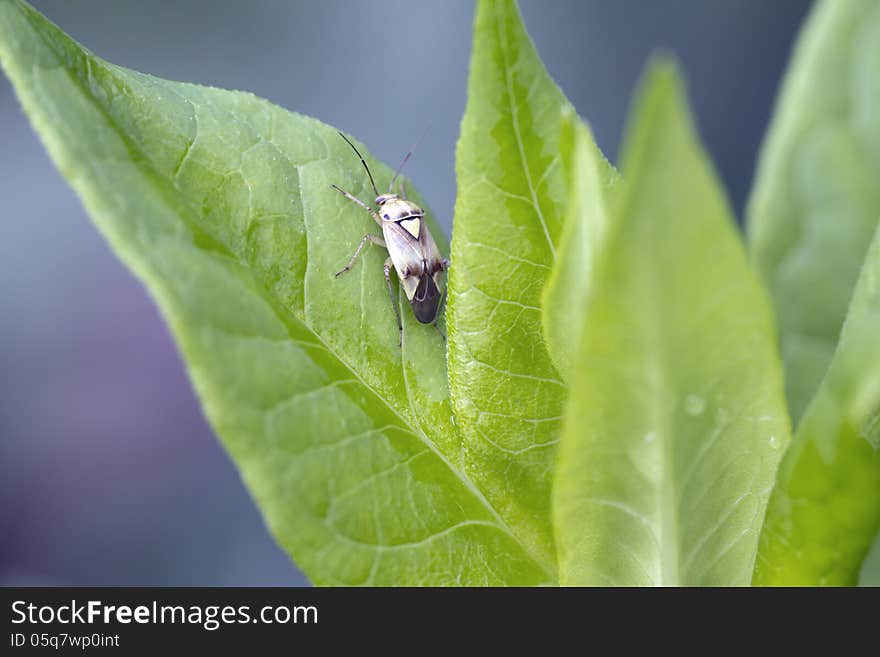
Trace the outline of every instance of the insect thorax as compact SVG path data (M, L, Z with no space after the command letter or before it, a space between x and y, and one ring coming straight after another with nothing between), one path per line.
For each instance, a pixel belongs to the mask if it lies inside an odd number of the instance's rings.
M379 212L383 221L398 222L405 219L416 217L420 218L424 216L424 211L416 204L410 201L389 195L384 195L376 199L379 206Z

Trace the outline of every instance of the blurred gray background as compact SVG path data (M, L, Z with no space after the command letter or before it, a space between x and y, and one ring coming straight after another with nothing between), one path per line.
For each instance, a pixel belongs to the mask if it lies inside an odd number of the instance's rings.
M228 459L204 422L169 334L144 290L115 259L50 161L21 112L7 80L0 75L0 541L0 584L117 585L287 585L308 583L273 542ZM290 109L316 117L356 135L380 158L394 165L429 123L431 125L407 171L448 230L455 196L454 149L464 104L473 7L469 1L331 1L37 0L32 3L75 38L109 61L168 78L252 91ZM600 145L613 161L630 93L651 50L671 49L683 63L700 129L739 213L749 186L756 156L794 36L810 2L798 0L520 0L526 23L550 72L593 128ZM415 90L413 105L384 106L373 100L385 86Z

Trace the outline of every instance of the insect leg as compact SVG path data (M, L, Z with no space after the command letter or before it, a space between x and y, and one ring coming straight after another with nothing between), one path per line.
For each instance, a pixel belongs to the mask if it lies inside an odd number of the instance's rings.
M382 226L382 221L381 219L373 208L350 193L331 183L331 187L340 193L349 200L359 205L363 208L368 211L373 219L378 225Z
M395 313L399 332L399 346L402 346L402 336L403 330L400 312L391 282L390 274L393 264L391 257L388 257L384 264L384 273L389 292L389 296Z
M367 243L370 242L387 249L384 239L371 234L366 234L363 238L346 266L340 271L336 272L335 277L337 277L351 269L354 263Z

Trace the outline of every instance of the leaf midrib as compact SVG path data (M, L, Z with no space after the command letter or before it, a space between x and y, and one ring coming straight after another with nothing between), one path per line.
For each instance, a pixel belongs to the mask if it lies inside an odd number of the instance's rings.
M646 377L653 392L648 412L651 428L656 427L661 445L660 466L661 474L656 497L659 514L659 525L656 530L659 540L659 564L660 586L677 586L681 584L677 492L675 482L675 456L674 433L668 409L670 405L666 391L677 389L670 374L665 328L659 300L662 291L657 282L661 277L655 273L641 278L649 316L656 319L640 323L646 330L641 331L648 347L645 367ZM649 269L657 273L658 267L652 250ZM629 200L625 205L624 212L629 211Z
M645 368L646 377L656 394L650 395L651 402L648 413L662 443L660 483L657 487L658 493L656 497L660 520L657 530L658 539L660 586L677 586L681 584L677 493L674 482L675 471L674 435L665 392L676 389L665 354L667 350L663 321L642 321L639 326L648 327L642 333L648 346ZM622 220L632 215L634 208L638 205L633 193L635 181L643 179L646 154L650 149L642 145L636 158L630 162L623 179L625 185L617 211L618 220L612 222L613 235L609 240L609 245L615 240L625 239ZM638 276L643 297L653 319L665 317L659 302L662 290L658 283L660 276L655 274L648 276ZM658 108L654 106L649 110L651 115L642 119L645 123L640 126L641 134L653 135L657 132L649 125L657 121ZM649 269L656 272L659 268L655 258L656 250L649 249ZM614 248L607 248L606 253L613 252Z
M529 165L520 131L517 105L512 84L511 67L508 62L508 44L505 32L500 20L496 22L502 57L502 62L504 69L506 94L509 100L511 112L511 122L522 166L533 205L554 261L556 257L556 250L552 240L533 184Z
M321 347L377 399L383 404L390 414L394 416L409 433L422 441L489 512L496 522L494 526L500 531L509 535L515 542L548 576L551 583L556 581L556 575L510 528L494 507L468 477L451 463L426 436L420 427L414 427L379 393L361 377L359 373L325 342L309 323L291 315L265 285L252 275L250 269L231 252L226 244L190 218L191 209L177 200L172 207L193 238L193 246L206 251L218 251L235 262L251 275L255 288L288 330L288 339L296 341L290 331L292 321L300 324L317 340L317 346ZM135 167L144 171L147 182L158 191L161 198L170 201L179 197L181 192L172 185L168 185L160 174L151 166L149 157L131 140L85 84L67 65L54 46L33 21L29 9L16 2L18 8L31 26L33 32L53 55L58 65L104 118L130 152L142 156L131 160ZM214 244L221 245L223 249L209 249L198 243L197 234L206 234ZM90 66L90 57L101 60L77 44ZM302 180L300 176L298 192L302 196ZM298 170L299 165L290 164ZM310 264L306 261L306 271Z

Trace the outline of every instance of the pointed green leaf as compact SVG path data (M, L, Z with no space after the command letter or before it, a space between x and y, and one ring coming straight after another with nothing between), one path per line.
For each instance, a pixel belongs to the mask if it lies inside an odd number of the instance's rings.
M831 366L815 398L808 408L781 465L762 534L754 580L756 584L779 585L853 585L857 583L861 566L880 527L880 233L878 229L866 258Z
M347 276L333 279L366 232L378 232L366 213L328 188L333 182L369 200L368 186L358 161L332 128L247 94L166 81L108 64L81 48L21 0L0 0L0 59L40 137L114 250L147 286L170 324L208 418L239 468L276 538L316 584L534 584L554 579L530 555L471 481L454 465L460 445L450 419L442 338L431 328L418 324L406 307L402 351L382 274L383 253L371 246ZM367 156L379 182L388 182L390 170Z
M562 111L569 103L544 69L512 0L481 0L477 5L466 111L457 150L456 168L458 184L449 286L449 341L448 358L453 406L463 441L463 465L511 527L547 567L555 570L549 505L552 468L566 388L555 369L542 339L541 295L558 249L566 193L559 148Z
M798 42L762 153L748 211L752 256L771 291L780 329L789 408L796 422L815 393L829 366L865 252L880 217L880 5L876 0L822 0L816 6Z
M654 65L635 105L621 169L623 180L612 209L609 232L594 271L580 349L574 365L554 488L554 513L561 584L634 585L736 585L750 582L761 523L776 467L789 433L769 303L749 267L727 203L695 133L680 82L672 64Z
M587 127L570 111L565 117L561 141L569 195L557 259L548 279L542 298L544 334L550 354L557 369L566 379L580 344L580 333L593 265L607 229L607 213L604 200L611 194L612 188L619 180L616 172L598 150Z

